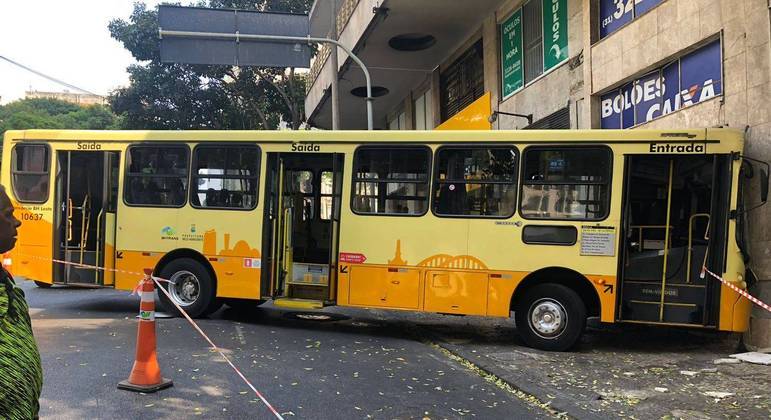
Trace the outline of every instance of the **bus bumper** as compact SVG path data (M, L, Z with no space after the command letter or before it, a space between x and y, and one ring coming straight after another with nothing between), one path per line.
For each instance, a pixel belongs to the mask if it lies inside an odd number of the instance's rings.
M743 297L726 286L721 284L720 317L719 330L725 331L742 332L746 332L749 327L750 313L752 308L752 304L747 298Z

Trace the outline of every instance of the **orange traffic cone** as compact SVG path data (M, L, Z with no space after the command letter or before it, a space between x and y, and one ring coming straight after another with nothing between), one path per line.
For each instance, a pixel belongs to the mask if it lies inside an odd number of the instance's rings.
M159 365L157 360L156 345L155 314L154 289L154 283L150 276L153 270L145 268L145 278L142 283L140 289L141 300L135 360L132 370L128 379L119 383L117 388L137 392L151 393L173 386L173 381L162 377Z

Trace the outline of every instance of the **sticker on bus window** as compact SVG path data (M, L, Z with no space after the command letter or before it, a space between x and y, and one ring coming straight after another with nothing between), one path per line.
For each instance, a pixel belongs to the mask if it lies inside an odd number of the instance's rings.
M243 264L244 268L250 268L257 269L261 268L261 259L257 258L244 258L243 260Z
M580 255L593 256L615 256L615 240L616 236L615 227L611 226L582 226L581 233Z

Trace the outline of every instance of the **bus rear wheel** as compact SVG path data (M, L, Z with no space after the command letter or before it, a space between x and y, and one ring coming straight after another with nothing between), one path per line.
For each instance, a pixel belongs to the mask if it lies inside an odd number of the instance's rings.
M586 306L580 297L574 290L562 285L549 283L537 285L527 290L515 310L515 316L517 332L526 344L531 347L548 351L564 351L573 347L578 341L585 328L586 320Z
M203 265L191 258L180 258L172 261L164 266L158 276L169 281L169 283L161 283L171 297L172 304L163 292L158 293L161 301L168 311L177 313L174 303L184 310L191 317L202 317L217 310L222 303L215 297L216 292L213 280L209 272Z

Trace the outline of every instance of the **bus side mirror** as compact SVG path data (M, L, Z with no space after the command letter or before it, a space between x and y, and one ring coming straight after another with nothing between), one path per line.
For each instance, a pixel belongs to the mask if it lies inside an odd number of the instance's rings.
M767 202L768 198L769 186L769 174L768 169L761 169L760 172L761 177L760 180L761 185L760 186L760 198L763 203Z

